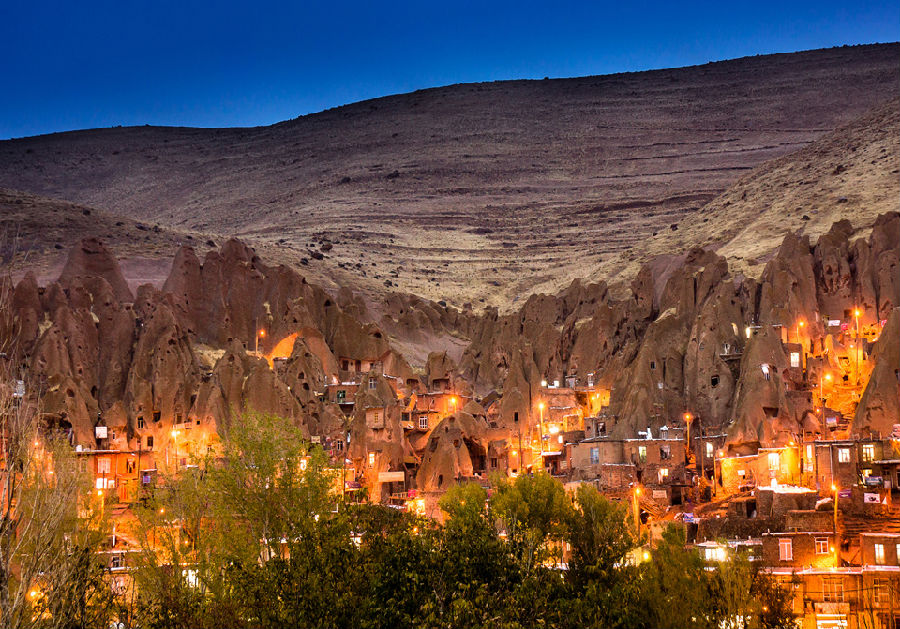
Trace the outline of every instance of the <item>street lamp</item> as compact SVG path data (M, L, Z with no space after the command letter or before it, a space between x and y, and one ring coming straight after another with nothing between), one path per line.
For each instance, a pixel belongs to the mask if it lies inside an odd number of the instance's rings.
M684 412L683 418L686 424L686 444L688 455L688 460L689 462L691 457L690 434L690 426L693 416L690 412Z
M265 338L266 334L266 333L265 329L260 328L257 332L255 339L255 353L258 354L258 349L259 339L261 338Z
M824 381L826 380L831 381L832 377L831 373L825 372L820 378L820 392L822 424L824 428L825 422L825 409L824 386Z
M801 330L805 325L805 323L802 319L798 321L797 326L797 341L799 345L801 342L801 335L800 337Z

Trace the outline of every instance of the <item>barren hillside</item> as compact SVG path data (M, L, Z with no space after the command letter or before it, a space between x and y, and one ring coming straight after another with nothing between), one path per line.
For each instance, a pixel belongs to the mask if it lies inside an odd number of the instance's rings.
M711 237L692 228L718 208L700 209L756 166L798 150L899 94L896 43L748 58L681 69L572 79L459 85L362 102L267 127L242 129L127 128L85 131L0 142L0 185L77 202L154 226L205 235L238 235L273 259L298 264L314 280L376 291L390 287L438 300L482 302L507 307L534 290L553 291L578 276L617 273L655 248L686 247ZM747 191L761 200L717 214L722 240L738 236L727 253L733 258L759 257L755 239L741 239L735 228L761 218L781 230L783 208L765 200L764 187ZM846 187L864 189L873 170L886 187L897 144L886 143L889 159L845 171ZM824 229L835 211L875 213L864 194L834 210L825 201L834 194L829 188L818 203ZM792 192L791 207L806 207L803 190ZM129 255L147 255L138 240Z

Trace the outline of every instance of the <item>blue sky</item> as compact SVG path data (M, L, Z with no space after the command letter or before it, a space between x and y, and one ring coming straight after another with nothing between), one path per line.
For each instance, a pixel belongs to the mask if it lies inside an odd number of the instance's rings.
M688 65L742 56L900 39L900 1L772 2L637 2L531 2L349 1L276 3L267 1L119 0L115 2L6 0L0 3L0 139L65 130L120 125L251 126L271 123L358 100L452 83L521 78L565 77Z

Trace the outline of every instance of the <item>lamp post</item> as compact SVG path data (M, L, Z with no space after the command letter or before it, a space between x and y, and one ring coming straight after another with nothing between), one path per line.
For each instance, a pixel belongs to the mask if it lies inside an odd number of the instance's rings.
M718 456L721 454L721 451L713 451L713 459L712 463L713 471L713 489L712 496L715 497L717 496L717 484L716 464Z
M688 464L690 461L692 452L690 442L690 426L693 416L690 412L685 412L683 416L684 420L686 424L686 446L687 450Z
M830 381L832 377L830 373L826 372L820 378L820 393L821 409L822 425L825 426L825 409L824 386L824 381L826 380Z
M639 505L638 501L641 491L641 487L636 485L633 492L632 496L633 508L633 513L635 529L636 533L640 533Z
M839 561L839 547L837 522L838 518L838 487L833 483L831 487L833 493L834 513L833 519L835 552L835 567L838 567Z
M859 307L854 309L856 340L855 338L854 353L856 374L855 381L857 387L859 384L859 364L860 360L859 351L859 317L861 313Z
M798 321L797 326L797 341L799 345L801 342L801 328L805 326L805 323L802 319Z
M540 464L542 470L543 468L543 441L544 437L543 422L543 412L545 405L543 401L538 403L539 413L539 431L540 439L539 443L540 449L541 460Z
M255 352L258 356L258 347L259 339L261 338L265 338L266 334L266 330L261 328L257 330L257 331L255 339Z

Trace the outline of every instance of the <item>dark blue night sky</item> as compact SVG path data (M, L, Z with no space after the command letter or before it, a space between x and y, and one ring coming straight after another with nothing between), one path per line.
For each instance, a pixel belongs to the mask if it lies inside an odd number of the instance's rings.
M900 1L711 2L435 2L255 2L168 0L103 2L3 0L0 4L0 139L71 129L120 125L248 126L266 124L358 100L452 83L521 78L562 77L688 65L742 56L900 39Z

